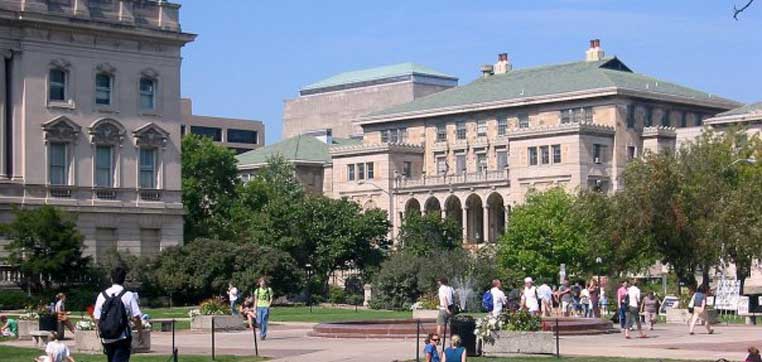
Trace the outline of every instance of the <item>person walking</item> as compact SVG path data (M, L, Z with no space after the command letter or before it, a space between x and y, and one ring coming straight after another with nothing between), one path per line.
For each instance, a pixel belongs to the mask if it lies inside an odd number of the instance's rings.
M437 349L440 338L438 333L430 333L425 340L424 354L426 362L441 362L440 354Z
M533 284L533 281L531 277L526 277L524 280L524 287L521 298L521 303L522 307L526 309L530 314L535 315L539 315L539 301L537 289Z
M266 277L261 277L259 280L259 288L255 289L256 309L256 318L260 331L260 336L262 340L266 340L267 337L270 309L273 299L273 291L267 284Z
M561 312L564 317L568 317L572 304L572 300L571 289L569 288L569 284L568 280L563 280L562 284L559 288L557 293L557 297L560 301L560 306Z
M691 300L689 304L689 309L692 305L693 310L693 314L690 323L690 327L689 332L692 336L694 333L695 326L699 319L702 319L708 334L713 334L713 330L711 326L706 308L707 298L704 287L699 287L693 295Z
M438 290L438 299L439 301L437 321L437 335L441 335L443 330L448 324L453 313L454 297L454 289L449 286L449 280L445 277L440 277L437 282L439 287Z
M629 285L627 280L623 280L620 287L617 291L617 311L619 319L620 325L621 330L624 331L626 326L627 304L626 298Z
M442 352L443 357L442 362L466 362L467 358L466 350L462 345L461 337L458 335L453 335L451 338L451 346L444 349L443 354Z
M633 280L630 287L627 290L627 308L625 330L625 338L630 339L630 331L634 325L636 325L641 338L646 338L647 336L642 328L642 325L640 319L640 314L641 292L637 285L637 280Z
M70 349L67 345L60 341L57 332L51 330L49 340L45 348L45 354L34 359L37 362L75 362L74 358L71 355Z
M492 317L496 318L500 315L504 308L507 303L507 298L505 294L502 290L502 284L500 280L496 279L492 281L492 287L490 290L490 294L492 295L493 307L492 311L490 313Z
M605 289L601 288L600 289L600 297L599 301L600 311L600 316L608 316L608 307L609 303L608 298L605 293Z
M590 296L591 316L596 318L600 318L601 314L600 313L600 293L601 289L598 284L597 280L591 279L587 286L588 292Z
M129 291L123 286L126 276L126 270L118 266L111 271L112 286L100 293L96 300L93 313L97 330L101 339L108 362L126 362L130 360L132 340L131 329L128 320L132 319L136 330L142 330L142 316L135 293ZM142 335L138 332L137 341L142 344Z
M551 287L546 283L548 282L543 282L537 291L540 299L541 307L541 312L543 316L547 317L551 317L551 313L553 305L553 293Z
M229 287L227 291L228 296L230 305L231 315L233 316L237 316L238 314L237 302L239 297L239 292L237 288L231 283L229 283Z
M75 333L75 329L74 326L69 318L69 312L67 312L65 307L66 295L63 293L58 293L56 296L56 302L54 307L54 311L57 317L58 324L59 324L58 330L59 334L63 332L63 327L66 327L70 332ZM60 339L61 335L58 336Z
M657 318L658 310L658 304L659 302L655 295L653 291L650 291L643 300L641 311L645 318L646 324L647 322L649 326L649 330L653 330Z
M592 316L592 312L589 289L586 287L581 289L580 294L580 303L582 311L582 316L585 318L589 318Z

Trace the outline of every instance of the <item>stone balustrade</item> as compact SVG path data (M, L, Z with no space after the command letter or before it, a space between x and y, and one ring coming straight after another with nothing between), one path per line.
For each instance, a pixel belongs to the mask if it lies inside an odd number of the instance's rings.
M457 185L464 185L472 183L500 183L504 185L510 186L510 174L508 169L503 171L495 170L480 172L443 175L429 176L424 176L417 178L402 178L397 182L396 189L401 190L426 186Z

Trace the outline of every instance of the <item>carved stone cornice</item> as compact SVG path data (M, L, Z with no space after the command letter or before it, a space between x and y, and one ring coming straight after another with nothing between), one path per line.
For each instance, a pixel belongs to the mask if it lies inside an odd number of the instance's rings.
M382 153L404 153L423 154L424 150L423 146L413 144L399 143L390 143L386 144L365 144L345 146L336 146L330 147L329 152L331 156L352 156L365 154Z
M160 148L166 148L169 138L169 133L154 123L151 122L133 131L133 136L135 140L135 146L138 147L144 146Z
M76 142L80 132L81 127L65 116L60 116L42 124L43 134L44 132L44 138L46 142Z
M507 136L509 140L533 138L538 138L568 134L585 134L607 136L613 136L615 133L615 129L609 126L592 123L586 123L582 122L578 123L573 123L563 124L545 127L509 129Z
M644 127L643 129L642 138L676 138L676 129L673 127L655 126L650 127Z
M88 132L91 144L102 145L120 146L124 139L126 132L118 121L111 119L106 118L95 121L89 128Z

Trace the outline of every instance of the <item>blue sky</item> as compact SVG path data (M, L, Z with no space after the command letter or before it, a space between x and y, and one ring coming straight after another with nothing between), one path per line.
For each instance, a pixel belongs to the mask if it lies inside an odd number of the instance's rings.
M280 140L283 100L296 97L300 87L340 72L410 61L426 65L460 78L460 84L466 84L479 76L479 65L494 63L499 52L508 52L515 68L582 60L589 39L599 38L607 55L616 55L635 71L744 102L762 100L762 2L753 5L735 21L732 17L732 7L747 0L532 0L488 1L410 0L404 1L310 0L180 0L183 31L199 34L198 39L183 50L182 94L194 100L194 114L263 120L268 144Z

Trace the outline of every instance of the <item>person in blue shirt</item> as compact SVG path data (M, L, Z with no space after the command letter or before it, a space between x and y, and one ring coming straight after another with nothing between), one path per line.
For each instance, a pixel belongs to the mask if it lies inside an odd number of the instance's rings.
M451 346L444 349L443 354L443 358L442 362L466 362L466 353L465 348L461 346L461 339L459 335L453 335L451 338Z
M440 362L440 355L437 350L437 346L440 340L439 334L432 333L428 335L425 341L426 345L424 349L425 357L425 362Z

